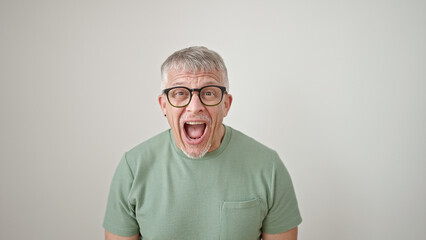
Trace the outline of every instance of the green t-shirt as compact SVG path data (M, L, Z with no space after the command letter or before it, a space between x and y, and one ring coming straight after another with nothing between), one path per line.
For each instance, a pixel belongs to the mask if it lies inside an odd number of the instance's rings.
M225 135L219 148L199 159L188 158L175 144L171 130L166 131L142 143L124 154L113 177L103 226L109 232L123 236L131 236L140 233L144 240L196 239L201 240L240 240L260 239L261 232L272 233L280 233L292 229L302 222L290 176L276 152L227 125Z

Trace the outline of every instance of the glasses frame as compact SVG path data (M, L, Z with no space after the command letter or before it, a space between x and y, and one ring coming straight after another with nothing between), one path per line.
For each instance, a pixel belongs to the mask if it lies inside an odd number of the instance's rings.
M226 87L217 85L209 85L198 88L191 89L187 87L182 86L178 86L169 88L163 90L162 93L166 95L167 98L170 105L176 108L181 108L185 107L189 105L191 101L193 96L193 91L198 92L198 96L201 103L205 106L216 106L220 104L222 102L224 94L227 94ZM176 89L177 88L182 88L186 89L190 92L190 96L189 100L187 104L182 106L176 106L172 104L169 98L168 94L172 89ZM221 97L220 101L216 104L212 105L205 104L201 98L200 95L201 91L205 88L207 88L208 87L219 87L217 88L221 89Z

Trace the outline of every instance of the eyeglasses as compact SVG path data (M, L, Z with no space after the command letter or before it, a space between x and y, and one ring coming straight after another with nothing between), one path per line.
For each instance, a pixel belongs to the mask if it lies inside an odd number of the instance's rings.
M220 104L223 98L224 93L226 93L226 87L214 85L208 85L198 89L191 89L186 87L180 86L164 89L163 92L166 95L169 102L173 107L179 108L186 107L191 101L194 91L198 93L199 98L202 104L206 106L215 106Z

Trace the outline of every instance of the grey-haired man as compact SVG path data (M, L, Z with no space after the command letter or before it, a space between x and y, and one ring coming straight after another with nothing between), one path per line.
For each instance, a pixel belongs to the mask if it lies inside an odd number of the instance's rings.
M106 239L138 239L163 240L167 239L228 240L247 240L251 239L278 240L297 240L297 226L302 222L290 176L276 152L229 126L223 125L223 118L227 116L233 99L229 92L227 70L222 58L215 52L203 47L191 47L175 52L162 64L162 92L158 99L161 108L171 128L134 147L123 155L112 181L104 223Z

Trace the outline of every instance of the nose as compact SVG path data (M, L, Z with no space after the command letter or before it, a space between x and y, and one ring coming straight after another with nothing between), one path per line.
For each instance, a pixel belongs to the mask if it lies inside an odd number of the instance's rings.
M201 102L199 97L199 93L194 91L192 97L191 102L186 107L186 111L194 113L198 113L203 111L204 110L204 106Z

